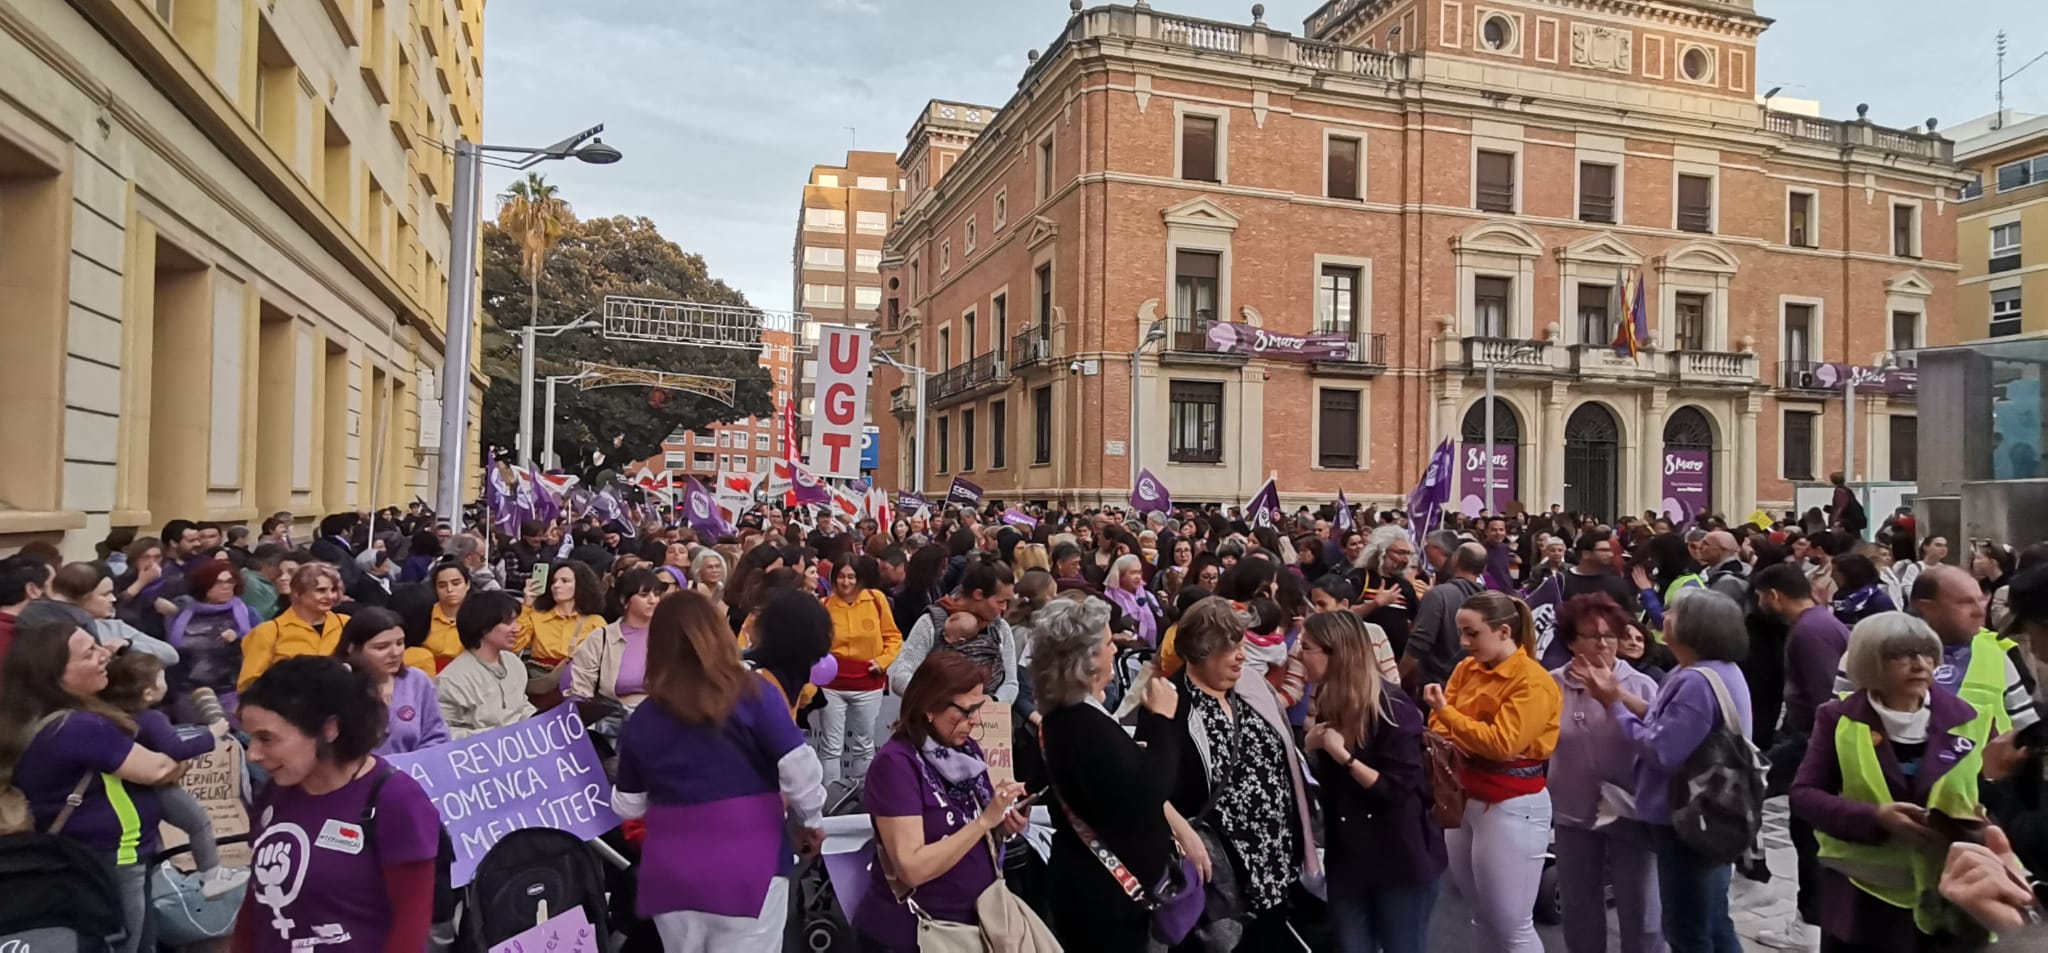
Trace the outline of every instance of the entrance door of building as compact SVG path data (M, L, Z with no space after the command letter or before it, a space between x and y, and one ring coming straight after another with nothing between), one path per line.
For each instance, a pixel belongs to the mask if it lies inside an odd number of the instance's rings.
M1565 430L1565 493L1563 503L1568 512L1592 515L1606 523L1618 517L1618 464L1619 426L1612 413L1600 404L1589 403L1581 406L1568 419Z

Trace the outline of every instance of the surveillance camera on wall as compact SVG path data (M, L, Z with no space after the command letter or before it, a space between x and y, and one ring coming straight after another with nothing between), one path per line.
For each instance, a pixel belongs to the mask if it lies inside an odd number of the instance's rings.
M1079 360L1070 361L1069 368L1070 373L1081 373L1084 368L1083 362Z

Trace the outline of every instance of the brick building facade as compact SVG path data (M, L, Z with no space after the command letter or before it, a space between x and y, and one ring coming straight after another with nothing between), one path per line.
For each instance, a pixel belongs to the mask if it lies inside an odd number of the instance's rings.
M1077 10L1046 53L1034 56L1014 98L977 128L947 129L958 158L936 165L914 130L904 208L888 248L884 343L929 370L926 484L965 474L998 498L1121 500L1140 465L1160 475L1177 499L1243 501L1273 472L1289 506L1333 498L1393 500L1408 490L1443 436L1482 461L1484 369L1494 367L1498 500L1611 514L1657 508L1669 494L1665 458L1675 452L1702 465L1712 508L1742 514L1842 467L1846 419L1833 365L1883 365L1904 325L1916 345L1954 340L1956 170L1950 142L1928 134L1760 108L1754 75L1757 39L1769 23L1742 3L1399 0L1334 0L1309 18L1304 39L1271 28L1182 18L1141 5ZM1910 478L1911 397L1896 392L1857 399L1856 475L1867 480ZM1642 284L1648 336L1635 359L1615 355L1619 285ZM884 480L907 486L915 395L904 387L891 400L904 439ZM1227 337L1314 336L1315 354L1289 358L1282 347L1221 349Z

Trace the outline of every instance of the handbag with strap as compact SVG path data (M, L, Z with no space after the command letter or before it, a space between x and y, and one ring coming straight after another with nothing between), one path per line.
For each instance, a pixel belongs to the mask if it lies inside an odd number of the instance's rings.
M1249 911L1242 887L1241 865L1232 844L1217 826L1216 808L1230 788L1231 773L1242 756L1244 717L1258 717L1247 705L1239 704L1234 714L1230 739L1230 761L1219 763L1209 780L1209 797L1202 810L1187 821L1202 842L1211 860L1211 877L1204 885L1206 920L1213 922L1236 919Z
M1148 888L1099 838L1094 829L1075 813L1051 781L1045 736L1042 730L1039 737L1041 755L1047 758L1048 782L1073 833L1102 865L1128 898L1144 907L1151 914L1150 931L1152 939L1168 946L1179 945L1194 930L1206 907L1204 886L1193 861L1186 857L1177 842L1170 844L1171 852L1166 869L1157 883Z
M1468 795L1458 775L1465 756L1451 741L1435 731L1425 729L1423 736L1427 771L1431 792L1431 814L1444 830L1461 828Z

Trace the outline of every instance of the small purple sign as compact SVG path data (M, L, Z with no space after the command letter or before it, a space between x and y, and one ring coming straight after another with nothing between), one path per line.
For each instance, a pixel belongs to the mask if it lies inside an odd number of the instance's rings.
M1306 362L1351 360L1355 343L1350 335L1339 333L1317 333L1305 335L1287 335L1252 326L1225 322L1210 325L1206 332L1206 347L1211 352L1266 356Z
M1462 444L1460 448L1459 466L1461 474L1460 487L1460 512L1469 517L1477 515L1486 508L1486 479L1487 455L1480 444ZM1493 512L1501 513L1516 496L1518 446L1511 443L1495 443L1493 455Z
M567 705L517 723L411 753L386 756L386 760L418 781L436 807L453 844L452 886L469 884L480 860L499 839L515 830L538 827L560 828L588 842L610 831L622 823L611 808L612 789L574 705Z
M1868 366L1831 362L1814 365L1813 372L1818 388L1828 390L1843 390L1852 382L1859 392L1893 395L1909 395L1917 392L1917 369L1885 366Z
M1690 522L1708 510L1711 504L1712 470L1711 451L1694 449L1667 449L1662 456L1662 511L1679 523Z

